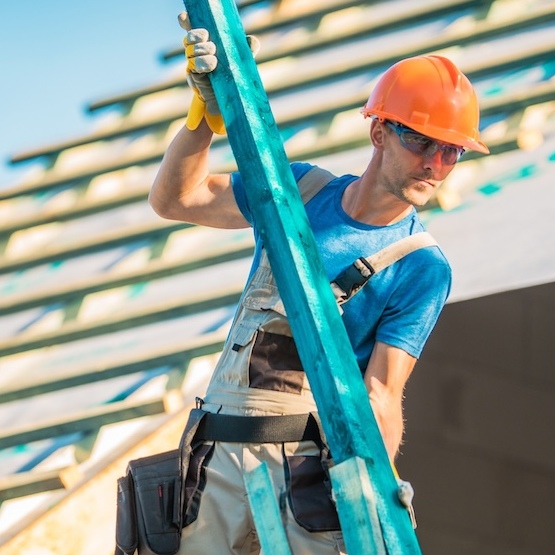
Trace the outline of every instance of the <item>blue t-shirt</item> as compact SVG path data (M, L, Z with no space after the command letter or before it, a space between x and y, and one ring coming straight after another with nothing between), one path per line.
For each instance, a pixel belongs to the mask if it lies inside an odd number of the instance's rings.
M343 305L343 320L360 368L365 370L374 345L378 341L397 347L418 358L427 340L447 299L451 284L451 269L441 250L435 246L418 249L375 275L367 283L353 298ZM306 210L328 279L332 281L358 258L372 255L391 243L408 235L425 230L415 210L402 220L392 225L384 226L373 226L353 220L342 208L341 201L344 190L357 176L345 175L331 181L306 204ZM236 202L244 216L253 226L253 219L239 172L231 175ZM315 166L305 163L292 163L291 168L296 181ZM261 247L261 239L255 227L255 236L258 253ZM258 258L255 254L255 266Z

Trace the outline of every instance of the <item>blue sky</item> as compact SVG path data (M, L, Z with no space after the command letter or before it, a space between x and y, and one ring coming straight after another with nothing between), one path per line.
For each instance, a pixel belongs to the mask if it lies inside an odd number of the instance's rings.
M160 53L179 45L182 35L176 16L183 8L182 0L97 0L86 2L79 0L17 0L1 2L0 10L0 187L17 182L22 170L7 163L9 155L89 132L94 125L94 115L86 114L86 106L90 102L162 79L167 72L167 66L160 62Z

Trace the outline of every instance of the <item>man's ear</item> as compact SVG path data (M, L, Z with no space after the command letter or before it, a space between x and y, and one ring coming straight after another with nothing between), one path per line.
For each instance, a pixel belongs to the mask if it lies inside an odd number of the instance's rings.
M385 127L377 118L373 118L371 123L370 130L370 138L371 142L375 148L382 148L384 144L385 134Z

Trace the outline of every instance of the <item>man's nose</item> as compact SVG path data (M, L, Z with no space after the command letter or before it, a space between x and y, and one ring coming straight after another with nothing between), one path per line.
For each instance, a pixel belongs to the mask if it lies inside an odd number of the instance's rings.
M435 153L431 155L424 158L424 167L435 170L442 168L444 164L442 158L442 152L439 148Z

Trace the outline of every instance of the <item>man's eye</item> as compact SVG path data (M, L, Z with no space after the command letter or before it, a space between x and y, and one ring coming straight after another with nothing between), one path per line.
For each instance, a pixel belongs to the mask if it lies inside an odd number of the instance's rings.
M408 143L416 144L422 147L429 147L433 141L426 137L422 135L414 133L405 133L405 142Z

